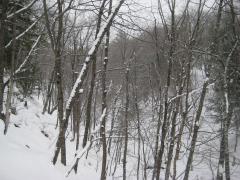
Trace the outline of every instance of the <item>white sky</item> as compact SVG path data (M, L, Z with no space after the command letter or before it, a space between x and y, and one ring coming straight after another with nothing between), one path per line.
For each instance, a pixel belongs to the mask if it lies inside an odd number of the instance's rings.
M120 14L129 14L127 15L123 15L123 17L129 19L127 16L131 16L131 17L137 25L142 27L143 28L149 27L153 25L154 21L154 16L157 20L157 23L161 23L160 17L158 13L158 7L157 9L158 4L158 0L126 0L125 2L131 5L121 7ZM181 13L184 8L185 8L187 0L176 0L176 14L177 14ZM169 15L169 8L166 2L166 0L160 0L165 17ZM208 10L213 4L214 0L206 0L205 9L206 10ZM188 5L192 8L196 8L198 3L199 3L199 0L191 0L191 3ZM134 5L134 1L136 4L138 5Z

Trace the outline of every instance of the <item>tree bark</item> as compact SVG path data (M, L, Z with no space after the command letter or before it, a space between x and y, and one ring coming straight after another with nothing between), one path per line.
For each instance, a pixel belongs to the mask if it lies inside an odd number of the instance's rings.
M158 160L156 174L156 180L159 180L160 178L160 173L162 162L162 158L164 153L165 147L165 140L167 133L168 129L168 108L169 110L168 95L171 81L172 69L173 57L175 50L175 29L176 31L175 22L175 1L176 0L172 1L171 20L171 27L170 44L169 57L168 72L166 85L165 89L164 100L164 111L162 129L162 134L160 148L158 154ZM170 4L169 5L170 7Z
M106 85L107 67L109 59L109 54L110 28L109 28L106 33L106 38L104 54L105 57L104 58L102 76L102 114L104 110L107 111L107 89ZM106 118L107 116L105 115L102 120L100 133L101 135L102 144L103 148L102 157L102 165L101 176L101 180L106 180L106 176L107 172L106 170L107 158L107 151L106 132L106 127L105 129L106 123ZM112 7L112 0L110 0L109 5L109 9L108 16L110 16ZM106 113L107 115L107 112Z
M126 85L126 89L125 108L124 127L124 136L125 134L124 142L124 146L123 163L123 180L126 180L126 172L127 158L128 142L128 117L129 101L129 68L128 66L125 73L126 83L125 81Z
M5 53L5 41L6 23L7 13L8 5L9 1L7 0L2 0L0 3L0 119L4 120L5 122L5 116L2 111L3 111L4 91L4 71Z
M208 83L209 83L208 80L204 82L201 94L199 103L198 108L195 119L194 123L194 127L193 136L191 141L191 145L189 154L185 171L185 174L183 180L188 180L189 176L189 174L193 158L193 156L195 149L198 133L198 132L200 125L200 121L202 110L204 104L204 100L206 95Z
M97 58L95 53L92 57L91 62L92 62L91 77L90 87L87 99L86 117L85 129L84 134L83 143L82 145L84 148L87 142L89 132L91 121L92 102L93 93L95 84L96 74L96 64ZM98 16L97 25L95 36L95 41L97 38L97 36L99 32L101 26L102 18L104 12L104 8L106 1L107 0L103 0L100 8Z
M56 149L55 152L53 160L53 164L56 164L59 153L61 149L61 163L66 166L66 153L65 134L62 130L64 129L63 112L63 102L64 104L63 95L62 76L62 57L61 59L62 51L62 47L63 27L63 13L62 11L63 1L59 0L57 1L58 9L58 16L59 14L58 21L58 27L56 40L52 45L55 57L56 78L57 90L58 91L57 96L58 116L59 124L60 125L59 130L59 141L57 141ZM46 1L44 0L45 8L45 18L47 19L48 17L46 9ZM49 36L51 37L52 32L49 29ZM51 25L47 24L47 29L51 28L49 26Z
M179 110L181 101L181 97L180 97L178 98L177 98L174 109L172 117L172 121L170 137L170 145L168 154L167 159L167 163L165 175L165 180L168 180L170 175L171 164L173 156L173 152L174 148L175 140L176 129L177 117L179 113ZM183 95L182 94L184 81L183 76L183 72L181 78L180 83L180 88L178 93L176 94L179 96Z
M10 77L8 90L6 102L6 117L5 121L4 134L6 135L10 121L11 111L11 104L13 89L13 79L15 63L16 47L16 29L15 18L13 18L13 39L11 55L11 66Z

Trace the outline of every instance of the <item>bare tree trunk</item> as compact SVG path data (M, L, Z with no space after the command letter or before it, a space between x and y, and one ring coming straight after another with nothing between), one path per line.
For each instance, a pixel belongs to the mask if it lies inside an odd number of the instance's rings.
M127 67L125 75L126 81L126 97L125 101L126 101L125 107L125 111L124 126L124 132L125 136L124 141L124 146L123 163L123 180L126 180L126 170L127 158L128 142L128 117L129 101L129 67Z
M105 23L99 32L98 37L94 42L94 44L89 51L89 52L86 58L80 73L71 91L70 96L67 101L66 106L64 124L63 128L60 133L65 135L68 125L69 118L71 114L72 107L74 102L74 99L77 95L79 91L82 87L85 79L86 79L87 73L89 69L89 63L92 58L96 53L104 36L106 32L112 24L114 18L117 14L119 10L124 2L124 0L120 0L118 4L116 6L114 10L111 14L107 20L106 25ZM61 139L60 135L59 135L56 146L58 147L59 142L60 144ZM55 154L58 154L59 149L57 147ZM91 143L92 142L88 143L91 144ZM77 160L79 159L78 157Z
M193 156L195 149L198 133L199 128L200 124L200 120L203 106L204 104L204 100L206 95L207 87L209 82L207 81L205 81L203 85L203 86L201 94L199 103L198 108L195 119L194 124L194 130L189 154L185 171L185 174L183 180L188 180L189 176L189 174L193 158Z
M121 90L122 86L120 88L115 95L115 96L112 107L113 107L112 111L111 115L112 113L111 120L111 127L109 135L108 144L108 151L109 155L111 151L112 140L111 136L113 135L113 131L115 123L115 117L117 113L118 115L118 112L116 112L117 107L116 107L119 96L119 94Z
M16 46L16 25L15 16L13 19L13 36L11 56L11 70L8 92L6 102L6 116L5 114L6 118L5 121L4 134L6 135L10 121L11 109L11 104L13 89L13 79L15 63Z
M213 39L212 43L210 47L210 50L211 54L218 54L219 48L219 34L221 18L222 18L223 4L224 0L219 0L218 5L218 10L216 22L214 29ZM211 69L212 69L212 65L211 64L207 66L205 66L206 76L209 77L210 77ZM212 56L210 60L211 62L209 63L212 63L215 59L216 58Z
M58 16L59 14L58 21L58 30L56 40L55 45L51 45L56 48L53 48L55 57L56 77L57 91L58 89L57 97L58 113L58 117L60 126L59 131L59 141L57 141L56 149L55 154L53 160L53 164L55 164L57 160L58 155L61 149L61 163L66 166L66 152L65 135L62 130L63 128L64 130L63 111L63 95L62 76L62 64L61 60L62 48L63 25L63 13L62 11L63 1L59 0L57 1L58 7ZM46 19L48 18L46 8L46 1L45 3L45 15ZM49 35L50 37L52 33L50 31ZM50 24L46 25L49 26L49 25Z
M86 80L88 69L89 71L89 63L94 55L95 55L104 36L107 30L112 24L113 20L117 14L122 5L125 1L126 0L120 0L110 17L107 20L106 24L101 27L101 29L99 32L98 38L94 41L94 44L89 51L89 53L87 56L83 65L83 67L76 81L72 90L71 91L69 99L68 97L65 113L65 126L67 126L73 104L73 99L76 95L76 93L82 88L85 78Z
M170 145L168 154L167 159L167 163L165 175L165 180L168 180L170 175L171 163L173 157L173 153L175 141L176 128L177 118L179 111L181 100L180 96L179 98L177 98L174 109L172 117L172 121L170 137ZM180 78L181 79L180 82L179 87L180 85L179 92L176 94L179 96L183 95L182 94L184 81L183 76L183 71L182 74Z
M97 58L95 53L92 57L92 70L91 68L92 73L89 92L87 100L86 117L86 121L84 135L82 147L83 146L84 148L87 142L91 121L91 116L92 102L92 98L95 84L96 74L96 62ZM95 35L95 39L96 39L99 32L101 26L102 18L104 12L104 8L106 1L107 0L103 0L99 11L98 18L97 27Z
M51 74L50 80L49 80L47 89L46 100L44 104L43 110L42 113L43 115L46 111L48 106L48 110L50 107L50 105L53 88L54 80L56 72L55 73L55 68L54 68Z
M107 111L107 92L106 81L108 60L109 49L110 33L110 28L109 28L106 33L106 39L104 57L103 67L102 76L102 114L104 110ZM101 127L101 131L100 131L102 143L103 148L102 165L101 176L101 180L106 180L106 176L107 172L106 170L107 156L107 151L106 132L106 128L105 130L106 122L106 118L107 116L105 115L102 120ZM112 0L110 0L109 5L109 9L108 16L110 16L112 7Z
M238 40L237 40L234 45L226 60L225 68L224 73L224 103L225 109L224 116L222 124L222 133L220 149L220 154L218 166L217 176L217 180L222 180L223 178L224 168L225 170L225 174L226 180L230 180L230 171L229 158L228 139L228 132L233 111L231 103L229 99L228 74L230 61L234 52L238 45Z
M173 0L171 5L169 3L169 6L171 6L171 27L170 43L169 59L168 70L167 81L165 89L164 100L164 114L162 128L162 134L160 148L158 154L158 160L156 174L156 180L159 180L160 178L160 173L162 162L162 158L164 153L165 147L165 139L167 134L168 126L167 118L168 120L168 108L169 110L168 95L170 86L172 71L172 65L173 57L175 49L175 26L175 0Z
M153 169L154 167L153 171L152 180L154 180L155 176L156 170L157 167L156 167L158 159L158 151L160 131L161 125L161 120L162 114L161 116L162 112L162 106L160 103L160 106L158 114L158 120L157 125L156 138L155 142L154 157L154 165Z
M137 80L137 64L136 57L134 57L135 63L134 72L134 76L133 91L134 103L136 115L137 121L137 129L138 139L137 137L138 141L137 154L137 180L139 180L140 163L141 157L141 130L140 115L138 101L138 97Z
M79 132L80 118L80 113L81 105L80 98L80 94L79 92L74 101L73 111L72 113L73 129L73 136L72 141L74 141L77 134L79 134L78 130ZM76 43L77 35L75 35L73 41L73 57L71 61L72 79L72 87L73 87L75 80L76 82L77 76L78 75L75 71L75 67L77 62L76 53L77 55L77 45Z
M5 21L7 17L7 10L9 1L7 0L2 0L0 3L0 38L0 119L1 119L5 121L5 117L2 111L3 111L4 91L4 70L5 52L5 41L6 23Z
M156 59L155 71L157 72L158 78L157 78L159 86L159 99L158 97L160 107L158 113L157 111L158 117L157 127L156 134L155 146L154 153L154 165L153 169L152 180L154 180L156 172L157 158L159 142L160 131L161 125L162 111L161 92L160 72L160 63L159 46L158 37L157 28L156 19L154 25L155 49L155 53L157 58ZM151 66L149 69L149 73L150 83L152 90L152 103L154 100L154 93L152 85L151 74L150 75L151 70ZM154 109L153 111L153 119L154 117ZM154 106L153 104L151 105ZM153 108L155 107L151 107Z
M185 123L187 120L188 111L189 107L188 98L189 98L190 82L191 69L192 57L192 50L196 42L195 40L198 35L199 31L200 23L204 5L205 5L205 0L203 4L202 1L203 0L200 0L199 3L197 14L197 21L192 32L189 30L191 33L189 41L187 45L188 46L187 51L187 55L186 74L186 89L185 106L185 110L182 115L182 120L180 126L179 133L177 137L176 153L175 154L173 165L173 180L177 179L176 178L176 165L177 161L179 158L179 156L181 148L181 140L185 124ZM185 88L183 87L185 83L184 81L182 88Z
M142 168L144 168L143 177L144 180L147 180L147 163L145 149L144 140L142 136L141 135L142 145L142 151L144 163L144 167Z

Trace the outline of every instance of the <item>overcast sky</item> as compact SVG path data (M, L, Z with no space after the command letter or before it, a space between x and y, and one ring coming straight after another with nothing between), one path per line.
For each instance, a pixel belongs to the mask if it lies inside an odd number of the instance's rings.
M152 26L154 22L154 18L158 19L158 23L161 23L160 17L158 13L158 7L157 9L158 4L158 0L126 0L126 3L130 5L128 6L124 6L121 8L121 12L125 12L122 14L127 14L124 18L128 18L126 16L130 16L132 20L134 20L135 23L143 28ZM188 0L176 0L176 14L181 14L183 9L185 8L187 1ZM168 16L170 11L168 6L166 2L166 0L160 0L161 2L162 7L165 16ZM213 6L213 4L214 0L206 0L205 9L206 10L207 10ZM199 0L191 0L191 3L188 5L192 8L197 8L197 4L199 3ZM137 3L134 5L132 4Z

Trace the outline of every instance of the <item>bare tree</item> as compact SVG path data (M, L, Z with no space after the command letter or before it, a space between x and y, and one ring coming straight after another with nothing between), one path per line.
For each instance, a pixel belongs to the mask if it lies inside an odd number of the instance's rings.
M63 113L63 106L64 104L62 74L62 56L63 46L62 42L63 34L63 22L64 12L66 12L63 8L64 1L58 0L57 1L57 24L58 22L57 28L57 32L54 31L54 30L55 22L51 27L49 16L46 0L43 0L45 23L50 41L51 43L52 51L54 52L55 60L55 68L54 68L56 75L56 83L58 92L57 97L58 117L59 122L60 126L59 135L60 141L58 142L53 160L54 165L57 161L58 155L61 149L61 163L65 165L66 165L66 154L65 135L62 130L60 130L64 128ZM68 2L71 6L72 1Z
M203 86L199 102L198 108L194 122L194 127L193 136L191 142L190 152L189 154L187 163L185 171L184 180L188 180L189 176L189 173L191 166L193 158L193 154L195 149L198 133L198 132L200 125L200 121L202 110L204 103L205 98L207 90L207 85L208 87L209 82L210 81L206 80L203 85Z
M104 58L102 74L102 114L105 109L107 112L107 91L106 82L107 70L109 51L110 32L110 28L109 28L106 33L106 39L104 51ZM104 116L102 120L101 129L101 137L103 149L102 164L101 176L101 180L106 180L106 176L107 172L106 173L107 157L107 151L106 132L106 116ZM112 0L110 0L109 5L108 16L110 16L112 8Z
M162 128L161 132L162 132L160 148L158 154L158 160L156 168L156 179L159 180L163 154L164 154L165 146L165 139L167 134L168 126L168 111L169 109L168 96L171 80L172 71L173 57L175 49L176 44L175 46L176 36L175 38L176 33L175 16L175 10L176 2L175 0L170 3L169 1L169 6L171 14L171 29L170 33L171 33L169 38L170 44L169 56L168 63L168 70L166 84L164 94L164 111Z
M90 128L91 117L92 101L93 92L95 84L96 72L96 64L97 58L95 53L91 58L92 58L91 60L92 64L91 62L92 67L91 72L91 76L90 89L88 95L87 101L86 116L86 121L84 135L82 147L83 146L84 148L87 142L88 134L88 132ZM105 6L106 0L103 0L100 8L99 11L96 30L95 37L96 40L101 26L102 18L104 12L104 8Z
M0 17L0 112L0 118L5 121L5 115L2 113L3 109L4 90L4 63L6 55L5 54L5 40L4 40L6 29L6 25L7 13L8 5L9 1L7 0L2 0L0 4L1 8Z

